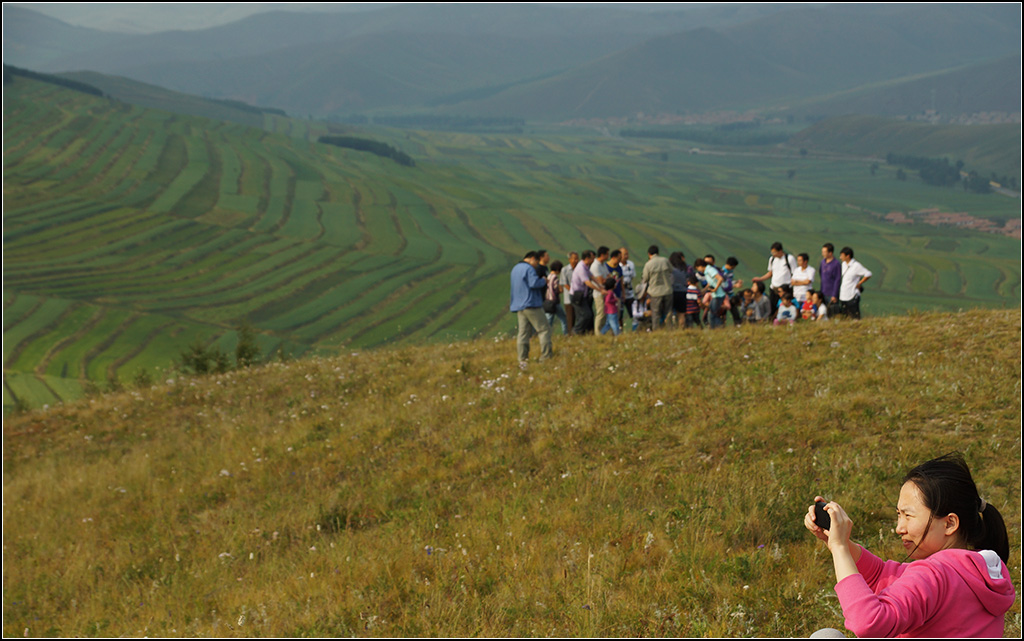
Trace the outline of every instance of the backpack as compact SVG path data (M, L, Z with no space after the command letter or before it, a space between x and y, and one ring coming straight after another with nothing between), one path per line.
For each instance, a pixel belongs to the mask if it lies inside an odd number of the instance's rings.
M551 314L556 313L559 300L559 296L560 290L557 277L547 279L547 285L542 306L545 313Z
M723 278L723 282L721 286L727 297L733 293L734 283L734 275L731 270L727 271L724 269L718 271Z
M558 301L559 297L559 292L560 290L557 278L547 278L547 285L544 299L548 301Z

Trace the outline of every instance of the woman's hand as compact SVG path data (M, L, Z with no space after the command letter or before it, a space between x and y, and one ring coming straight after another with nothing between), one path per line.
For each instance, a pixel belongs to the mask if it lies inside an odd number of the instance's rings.
M804 523L805 527L815 536L828 544L829 537L825 530L818 526L815 519L815 505L813 504L808 507L807 513L805 514ZM823 502L826 500L822 497L816 495L815 500L815 504L819 501ZM748 309L748 314L751 312Z
M848 550L850 546L850 538L852 534L853 524L849 517L841 506L834 502L829 502L824 508L829 515L831 520L831 526L828 532L828 536L827 543L831 552L835 554L837 550Z
M859 573L856 564L864 550L861 546L850 541L853 524L846 512L837 502L827 502L824 508L829 515L831 522L829 529L825 530L818 526L815 519L815 505L810 505L803 521L806 527L818 538L826 543L832 555L836 574L837 582L851 575ZM816 496L815 501L825 502L824 497Z

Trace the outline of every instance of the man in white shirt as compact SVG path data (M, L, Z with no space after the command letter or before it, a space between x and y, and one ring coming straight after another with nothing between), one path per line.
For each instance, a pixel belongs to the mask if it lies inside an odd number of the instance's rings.
M634 299L633 281L636 277L636 270L634 262L629 259L629 253L627 248L623 247L619 249L621 254L620 263L622 269L623 283L622 287L623 293L622 309L632 317L632 303ZM622 320L622 315L620 312L620 327L624 327Z
M580 260L580 255L576 252L569 252L568 257L569 265L562 270L559 275L559 284L563 294L562 303L567 319L567 323L568 335L572 335L574 330L575 318L575 309L572 304L571 297L571 288L572 276L575 269Z
M604 245L598 248L596 257L590 268L591 274L595 283L599 285L602 289L594 291L594 306L595 332L598 332L603 327L605 320L604 293L604 283L610 272L607 265L610 249Z
M840 285L839 299L842 313L849 318L860 319L859 300L863 283L872 277L872 273L859 262L854 259L854 251L849 247L844 247L840 252L840 259L842 263L842 273Z
M769 296L773 313L777 308L779 299L778 288L785 285L792 285L793 274L797 267L796 261L792 255L785 252L780 242L774 242L771 246L771 257L768 263L768 270L762 277L753 277L752 282L762 282L770 279Z
M794 300L798 303L802 304L807 298L809 289L812 289L816 274L816 268L809 266L809 255L806 253L802 253L797 256L797 269L793 271L791 284L793 288Z

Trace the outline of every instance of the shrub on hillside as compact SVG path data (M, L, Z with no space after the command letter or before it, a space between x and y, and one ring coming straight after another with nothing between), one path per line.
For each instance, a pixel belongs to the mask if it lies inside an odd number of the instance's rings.
M184 351L180 355L182 369L195 374L223 373L231 370L231 364L228 355L220 349L214 346L207 347L198 339Z
M346 136L321 136L317 142L362 151L366 151L382 157L390 158L402 166L415 167L413 159L407 154L385 143L373 140Z
M238 337L238 341L235 352L237 367L249 367L259 362L261 355L261 351L256 339L256 333L252 326L247 323L243 323L237 329Z

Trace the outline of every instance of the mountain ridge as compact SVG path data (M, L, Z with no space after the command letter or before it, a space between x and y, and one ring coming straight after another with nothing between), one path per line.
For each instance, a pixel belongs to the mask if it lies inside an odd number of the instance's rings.
M724 7L716 20L685 12L651 13L559 7L391 7L365 13L310 15L284 12L252 16L232 24L193 32L164 32L145 37L120 37L110 46L89 48L89 38L66 45L72 48L64 62L53 62L53 50L44 70L23 61L18 65L48 72L62 65L121 75L188 93L255 102L299 113L326 116L379 111L415 111L509 116L558 120L575 117L627 117L640 113L685 113L697 110L768 110L903 77L936 72L1019 53L1019 7L935 5L849 7L828 5L810 8L779 6L753 17L737 11L731 23ZM10 56L20 42L15 20L5 20L5 56ZM508 87L488 98L451 103L445 96L485 96L498 87ZM36 49L47 45L37 34Z

